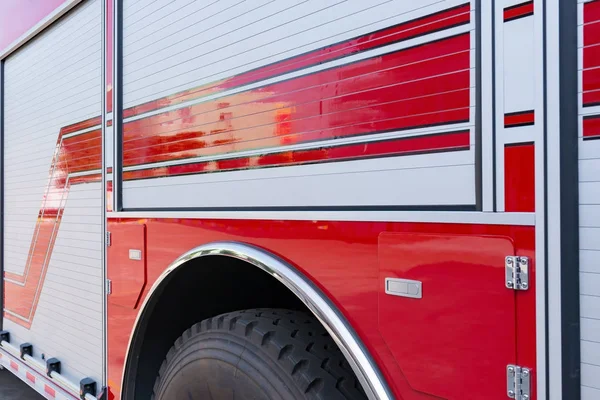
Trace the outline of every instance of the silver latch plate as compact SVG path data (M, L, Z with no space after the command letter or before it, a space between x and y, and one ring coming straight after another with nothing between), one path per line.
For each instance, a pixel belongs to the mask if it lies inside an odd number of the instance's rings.
M142 251L138 249L129 249L129 259L132 260L142 260Z
M422 298L422 282L420 281L404 279L394 278L385 278L385 290L386 294L397 296L413 298L417 298L418 299Z
M515 290L527 290L529 287L529 261L528 257L516 256L507 256L505 259L505 284L507 288Z
M531 373L530 369L521 367L514 365L507 365L507 396L512 399L519 400L530 400L530 391Z

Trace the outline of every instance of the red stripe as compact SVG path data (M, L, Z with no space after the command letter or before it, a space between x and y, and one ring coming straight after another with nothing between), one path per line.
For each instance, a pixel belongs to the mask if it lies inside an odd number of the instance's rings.
M533 125L535 122L535 118L534 111L524 111L524 112L505 114L504 120L504 124L506 128L512 127L528 125Z
M407 129L428 125L447 124L469 120L470 92L469 56L470 34L464 34L447 39L287 81L127 123L124 127L124 162L126 166L263 148L370 133L379 131Z
M52 397L53 398L55 398L56 394L55 390L49 386L47 385L45 385L44 389L45 393Z
M19 369L19 365L13 361L11 359L10 363L10 367L16 371L20 370Z
M585 47L583 50L583 65L584 69L594 68L600 66L600 45L596 45L589 47ZM600 23L597 24L600 26ZM600 38L600 34L598 37Z
M290 151L264 155L172 166L125 172L124 179L128 180L203 173L278 166L285 166L332 161L346 161L374 157L407 155L426 152L447 151L469 148L470 138L469 131L422 136L374 142L304 150Z
M600 60L600 2L595 1L584 4L584 16L583 39L584 46L583 51L583 66L584 70L582 74L583 85L583 105L588 106L595 105L600 103L600 92L594 92L600 89Z
M35 376L28 372L26 372L26 377L31 383L35 384L36 380Z
M434 32L470 22L470 6L468 3L463 5L439 12L391 27L297 56L225 79L204 85L130 108L124 111L125 118L212 94L293 71L306 68L360 52Z
M595 138L600 137L600 115L594 115L596 116L583 117L583 135L584 139L587 138Z
M101 124L101 117L94 117L74 124L63 127L60 131L60 136L79 131L85 129L93 127Z
M509 145L505 147L504 163L505 167L505 212L531 212L535 211L535 149L533 144L523 144L521 145Z
M528 2L509 7L504 9L504 21L506 22L526 16L533 15L534 11L534 5L533 1L528 1Z
M585 3L584 4L584 24L585 24L600 20L600 1L593 1Z

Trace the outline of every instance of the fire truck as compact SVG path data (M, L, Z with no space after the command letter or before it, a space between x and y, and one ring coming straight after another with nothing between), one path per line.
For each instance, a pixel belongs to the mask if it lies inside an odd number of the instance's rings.
M48 399L128 400L247 399L371 399L600 400L600 139L600 0L4 0L0 3L1 291L0 364Z

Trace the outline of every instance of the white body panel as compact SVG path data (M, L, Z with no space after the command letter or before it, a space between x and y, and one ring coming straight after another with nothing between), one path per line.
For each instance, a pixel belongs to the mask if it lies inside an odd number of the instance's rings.
M6 59L4 95L5 105L5 160L5 214L4 237L5 249L4 264L5 271L23 279L7 279L6 285L29 287L34 278L26 267L30 246L43 235L34 233L40 208L55 209L65 205L61 223L53 245L47 253L49 260L45 265L42 280L33 286L35 304L27 315L11 310L8 302L4 311L13 319L4 319L4 329L11 332L11 339L16 343L31 342L34 346L34 357L60 357L64 375L76 381L88 375L101 383L103 366L102 355L103 332L102 301L102 232L101 184L97 183L72 185L65 195L49 189L51 180L57 176L51 169L61 128L101 114L101 0L90 0L76 8Z
M600 140L583 140L583 117L600 114L600 107L596 106L583 107L580 95L580 128L578 133L579 149L579 207L580 281L581 348L581 368L582 400L595 400L600 398L600 333ZM579 38L579 93L583 92L583 29L584 1L578 0Z
M123 93L124 109L205 84L232 77L260 67L384 28L464 4L457 0L415 2L409 1L323 1L240 2L233 0L214 2L191 2L187 0L159 0L147 5L125 0L124 5L123 62ZM125 171L225 159L250 155L305 149L317 149L325 145L337 145L467 129L470 133L470 149L451 153L440 153L237 171L127 181L123 182L123 208L131 209L252 207L414 206L431 205L472 206L476 203L475 144L475 35L471 34L471 58L470 121L466 123L391 132L353 138L340 138L297 145L272 148L126 167ZM471 16L471 23L390 44L247 84L222 92L124 119L128 122L146 118L166 110L174 111L267 85L313 74L333 68L474 30L476 21Z

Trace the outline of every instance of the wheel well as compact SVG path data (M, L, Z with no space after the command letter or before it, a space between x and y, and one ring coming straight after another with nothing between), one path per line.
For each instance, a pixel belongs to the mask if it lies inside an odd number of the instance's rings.
M280 308L309 311L299 299L281 283L267 273L244 261L226 256L205 256L188 261L172 272L152 296L141 316L129 352L123 384L123 399L149 399L161 364L167 352L177 338L192 325L209 317L237 310L257 308Z

